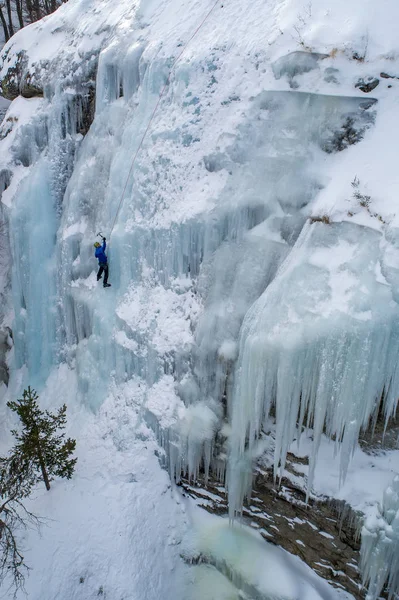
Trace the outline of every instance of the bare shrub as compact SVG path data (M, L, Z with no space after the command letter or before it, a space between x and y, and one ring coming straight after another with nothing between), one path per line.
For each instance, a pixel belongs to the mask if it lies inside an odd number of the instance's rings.
M25 577L28 571L20 545L19 538L20 532L30 527L38 527L40 523L39 519L24 507L23 500L29 496L33 485L36 481L36 477L27 463L21 464L8 457L0 459L0 583L10 581L10 588L14 588L14 597L19 589L24 589Z
M323 215L317 216L313 216L309 219L311 224L318 222L320 222L326 224L331 224L332 222L329 216L325 214Z

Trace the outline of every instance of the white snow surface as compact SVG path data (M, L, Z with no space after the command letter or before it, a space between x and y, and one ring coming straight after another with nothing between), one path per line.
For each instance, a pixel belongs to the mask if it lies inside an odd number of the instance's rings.
M118 317L126 323L132 332L148 334L149 331L153 331L152 338L152 343L159 354L166 354L172 351L177 347L183 349L189 347L193 344L193 336L192 331L200 308L193 292L185 286L182 291L157 287L153 288L132 286L128 291L125 298L118 307L116 313Z
M108 600L178 598L186 581L196 596L208 577L221 587L220 597L236 594L221 576L202 569L194 583L179 557L179 543L192 525L162 465L195 476L201 464L219 471L230 447L229 491L233 510L239 510L249 482L241 474L259 450L257 440L275 397L277 424L275 471L281 470L296 432L297 416L314 429L309 482L360 507L376 502L398 468L386 454L374 462L373 495L358 500L347 473L361 472L356 436L376 413L383 392L386 418L394 413L399 392L396 358L398 352L399 244L398 211L399 175L396 165L399 61L398 2L373 0L220 1L195 35L214 2L179 0L146 1L70 0L52 15L18 32L5 47L0 77L4 78L22 50L27 54L19 76L44 90L44 98L16 98L1 125L0 158L1 207L10 225L12 260L12 309L15 347L9 357L11 383L8 392L2 387L3 448L9 444L6 402L29 383L37 388L44 406L69 405L70 432L78 439L78 469L71 482L56 482L50 495L38 490L31 507L53 520L40 537L28 532L26 559L34 567L27 585L32 600L96 598L101 588ZM323 465L324 431L344 442L336 477L320 484L318 465ZM107 236L111 289L97 287L93 244L100 230ZM94 119L87 134L82 136L82 113L87 114L94 80L96 91ZM378 76L380 83L369 95L355 87L356 82ZM220 563L231 560L229 542L216 551ZM215 457L214 437L220 433L227 442ZM296 597L295 586L275 591L278 597ZM151 118L151 124L133 167L131 162ZM307 598L321 597L306 582ZM267 595L269 581L255 581ZM171 65L184 48L184 53L170 74ZM309 216L331 221L308 223ZM164 83L166 90L152 118ZM277 555L269 548L271 565ZM357 144L347 144L358 133Z
M26 563L32 568L31 576L27 576L26 589L29 598L42 598L65 600L82 597L89 599L104 596L112 599L129 598L133 599L180 598L181 582L185 581L185 568L179 557L179 545L187 524L185 508L172 488L167 472L161 468L154 452L158 449L158 444L141 417L142 389L133 382L110 392L97 415L85 410L78 400L76 373L63 365L54 370L40 396L40 403L43 408L52 409L64 400L68 402L68 435L76 437L78 461L76 471L71 481L55 481L49 493L43 486L36 489L26 506L44 521L39 533L33 530L21 536ZM9 410L2 406L1 413L2 421L1 432L3 452L6 432L13 423ZM0 598L11 598L6 581L0 592ZM15 397L16 389L10 388L3 400Z

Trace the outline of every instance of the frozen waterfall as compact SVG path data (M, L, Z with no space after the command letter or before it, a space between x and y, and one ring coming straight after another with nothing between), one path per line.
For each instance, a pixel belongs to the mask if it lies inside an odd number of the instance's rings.
M217 73L221 81L230 77L228 69L219 66L217 57L179 63L133 169L119 213L119 204L134 153L166 79L169 62L161 48L123 39L111 43L100 55L96 87L96 113L85 139L80 133L92 100L87 90L54 87L27 125L19 127L11 150L28 172L11 210L16 365L28 364L30 380L45 379L52 365L65 360L77 368L80 389L89 407L98 408L110 384L122 384L136 377L148 390L143 414L150 424L157 423L157 413L150 410L153 385L169 390L167 403L172 406L173 421L155 425L177 478L182 470L195 477L202 463L223 475L229 445L230 449L229 485L233 510L239 510L247 485L240 482L240 469L235 468L250 452L274 405L277 421L276 475L299 423L315 426L315 452L326 420L328 432L343 441L343 475L358 433L376 409L376 401L383 393L387 416L393 412L396 373L391 357L398 336L389 328L397 315L388 287L372 280L378 261L366 262L378 253L379 236L351 225L305 226L307 207L324 184L313 165L320 159L347 146L349 138L361 137L374 118L374 100L291 91L262 91L248 98L246 111L229 134L212 128ZM91 246L99 230L107 234L115 216L119 215L108 247L113 288L99 301ZM345 271L347 290L337 289L336 297L328 291L338 270ZM227 118L235 119L234 96L221 103ZM332 274L324 265L339 248L342 263L334 264ZM370 369L375 351L386 358L382 368ZM344 402L348 394L358 398L365 392L367 401L360 405ZM231 420L232 436L220 434L225 419ZM199 141L204 138L212 151L204 155ZM355 381L350 382L353 363L359 366ZM173 335L170 343L159 342L159 327L165 339ZM158 302L168 307L166 315L159 314ZM376 248L363 256L364 247Z
M82 138L78 131L81 120L81 97L59 92L54 95L51 102L40 101L30 122L18 128L11 149L14 161L30 175L23 177L9 217L13 263L12 274L12 289L15 318L14 329L16 368L27 365L29 381L34 385L41 386L49 374L51 367L64 359L65 331L62 327L63 300L59 293L59 267L57 259L57 234L62 214L63 196L74 165L74 156ZM28 101L21 99L17 109L23 111Z
M22 67L20 89L32 80L41 97L15 99L2 126L1 187L4 211L10 229L12 306L6 319L13 319L15 387L29 383L41 391L60 365L76 373L77 395L89 414L98 415L109 398L124 399L135 419L128 436L145 437L147 431L158 440L156 456L175 481L210 477L227 484L231 519L240 514L251 490L255 462L267 445L271 428L275 434L274 479L282 479L289 446L307 429L313 440L307 485L310 493L322 434L333 440L340 463L340 477L343 482L360 433L375 424L381 413L386 422L395 414L399 392L398 228L364 200L353 209L353 197L331 200L331 183L347 155L350 165L366 162L350 153L375 127L377 100L360 93L355 83L366 67L351 54L322 53L272 49L282 36L273 3L251 2L244 19L238 2L232 19L216 17L170 73L170 67L204 16L202 3L183 8L155 2L113 6L106 0L107 19L99 25L79 20L78 0L59 10L80 25L52 27L50 40L59 42L50 64L29 38L24 56L11 45L6 58ZM373 599L386 579L395 590L397 498L396 480L386 493L377 528L363 530L365 575ZM232 540L246 547L251 538L224 525L219 527L226 546L221 550L211 528L202 544L219 568L228 558L233 565L238 554L226 552ZM103 290L97 283L93 244L99 232L107 236L111 289ZM132 162L150 119L151 126L133 166ZM352 69L346 78L342 65L350 60ZM153 113L166 82L166 91L153 118ZM102 13L94 2L89 17ZM381 560L389 566L379 580ZM206 574L208 567L198 570L200 582ZM295 597L294 583L287 597ZM254 39L244 37L254 28Z

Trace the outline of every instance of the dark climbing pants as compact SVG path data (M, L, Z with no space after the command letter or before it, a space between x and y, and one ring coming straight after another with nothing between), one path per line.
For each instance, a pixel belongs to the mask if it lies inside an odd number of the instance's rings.
M104 278L103 283L104 287L106 285L108 281L108 277L109 271L108 264L100 264L100 267L97 274L97 280L98 282L101 278L104 271Z

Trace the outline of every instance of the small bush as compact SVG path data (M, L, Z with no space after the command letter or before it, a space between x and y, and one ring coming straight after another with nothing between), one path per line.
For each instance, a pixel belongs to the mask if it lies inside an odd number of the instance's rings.
M310 217L310 223L312 224L317 222L321 222L325 224L331 224L332 222L329 216L327 215L323 215L319 216L314 216Z
M362 194L359 190L360 180L359 180L356 175L354 179L351 183L351 185L354 189L353 196L359 203L361 207L369 208L371 200L371 197L365 194Z
M365 208L371 217L376 218L382 223L385 224L385 221L380 214L371 212L370 208L371 204L371 196L365 194L360 192L359 188L360 186L360 180L356 175L351 183L351 185L354 191L352 196L361 207ZM352 216L355 214L351 211L348 211L348 216Z

